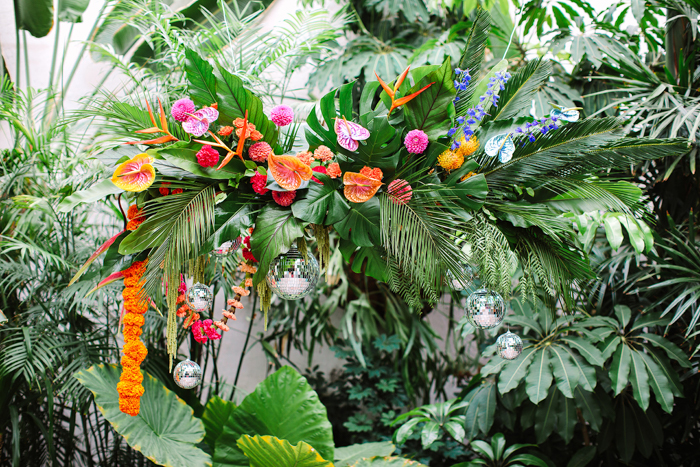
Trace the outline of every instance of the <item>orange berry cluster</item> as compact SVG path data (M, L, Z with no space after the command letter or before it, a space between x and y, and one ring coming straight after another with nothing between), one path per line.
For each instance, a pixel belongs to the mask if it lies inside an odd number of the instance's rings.
M136 204L130 206L127 212L127 217L128 221L126 229L130 231L133 231L137 229L139 225L145 221L145 217L143 215L143 210L139 210Z
M140 410L140 398L145 391L142 385L143 377L139 367L147 355L147 349L141 341L140 337L145 319L144 315L148 308L148 299L141 296L141 289L143 285L142 278L145 271L147 261L134 262L128 269L123 271L125 288L122 293L126 314L123 321L124 325L123 335L124 339L123 356L121 360L122 370L120 381L117 385L117 390L119 394L119 404L121 412L134 416L138 415Z

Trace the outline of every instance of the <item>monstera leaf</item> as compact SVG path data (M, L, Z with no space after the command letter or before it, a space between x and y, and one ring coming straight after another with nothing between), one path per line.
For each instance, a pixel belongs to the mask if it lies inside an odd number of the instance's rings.
M348 203L338 191L339 182L332 179L324 174L315 174L314 176L319 179L320 183L311 182L308 189L303 197L297 199L292 205L292 210L295 216L303 221L318 224L332 225L344 218L350 209L350 205Z
M246 397L239 407L235 409L225 424L222 434L217 440L214 458L215 466L234 466L247 467L251 463L237 444L242 435L268 435L286 440L293 445L303 441L310 445L325 459L334 459L334 445L331 425L328 420L326 410L305 378L290 367L283 367L259 384L255 391Z
M334 467L332 463L324 460L316 450L308 444L304 442L299 442L296 446L292 446L288 441L279 439L271 436L257 436L251 437L247 435L243 435L237 442L238 446L250 460L250 467Z
M145 391L141 399L141 407L139 415L133 417L121 412L119 408L119 395L116 389L122 367L114 365L96 365L86 370L80 371L75 375L76 379L94 394L95 402L103 415L130 446L158 465L177 467L212 466L210 456L195 446L204 438L204 428L202 422L193 416L193 410L172 392L156 379L148 374L144 375L143 384Z
M381 243L380 238L379 226L380 222L380 212L379 201L375 197L364 203L358 204L354 204L346 217L334 225L342 238L349 239L358 246L365 246L370 247Z
M257 266L258 270L254 277L254 283L257 284L265 278L271 262L277 255L287 252L295 240L303 235L302 227L289 209L283 209L267 204L256 218L256 228L251 238L252 253L259 262Z

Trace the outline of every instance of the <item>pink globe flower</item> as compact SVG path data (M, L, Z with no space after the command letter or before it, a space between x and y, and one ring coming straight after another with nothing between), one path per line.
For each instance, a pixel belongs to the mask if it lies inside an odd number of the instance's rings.
M177 121L181 122L185 122L189 118L190 114L194 113L196 109L194 103L188 98L184 98L176 101L173 105L171 109L171 114Z
M422 154L425 150L429 142L427 134L420 130L416 129L408 132L404 140L404 144L407 149L409 153Z
M220 157L219 152L209 145L204 145L196 155L198 162L201 167L213 167L217 165Z
M252 144L248 150L248 154L251 160L258 162L266 162L268 156L272 151L272 147L266 142L263 141Z
M198 137L206 133L209 128L210 124L217 120L219 115L218 110L212 107L205 107L195 112L183 122L183 129L188 133Z
M390 183L387 189L390 199L394 204L401 204L403 205L408 204L412 197L412 188L405 180L401 179L396 179Z
M271 119L276 125L281 127L286 126L292 123L294 115L293 109L291 107L284 105L278 105L272 109L271 114Z
M251 182L253 189L257 194L264 195L270 190L266 188L267 182L267 176L263 175L256 171L255 175L251 177Z
M282 206L290 206L293 202L296 196L296 191L273 191L272 195L275 202Z

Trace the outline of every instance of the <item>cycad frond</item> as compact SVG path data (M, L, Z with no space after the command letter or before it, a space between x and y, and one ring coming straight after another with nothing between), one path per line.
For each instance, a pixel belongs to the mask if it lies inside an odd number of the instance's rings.
M477 80L484 58L486 43L491 27L491 18L488 11L479 8L471 30L461 59L458 67L464 70L468 70L473 80ZM465 115L468 108L468 103L476 89L475 82L464 91L458 91L457 95L459 98L455 104L456 115L461 116Z
M539 59L528 62L526 66L515 72L505 85L503 90L499 94L499 103L498 107L491 110L491 115L487 115L484 119L482 123L492 120L501 120L515 117L516 115L528 114L531 107L533 98L541 87L545 84L551 73L552 69L551 62L548 60Z

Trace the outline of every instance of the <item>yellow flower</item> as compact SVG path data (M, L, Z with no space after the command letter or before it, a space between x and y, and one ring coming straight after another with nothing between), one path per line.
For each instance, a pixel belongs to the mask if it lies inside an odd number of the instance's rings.
M468 173L460 179L460 181L464 181L473 176L477 174L476 173L471 171Z
M448 149L438 156L438 164L443 168L448 171L453 170L460 168L464 161L464 156L454 151Z
M474 134L469 141L466 141L464 135L459 142L461 144L457 150L457 153L464 157L469 156L473 154L478 150L479 146L479 140Z

